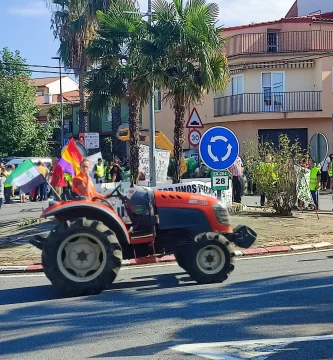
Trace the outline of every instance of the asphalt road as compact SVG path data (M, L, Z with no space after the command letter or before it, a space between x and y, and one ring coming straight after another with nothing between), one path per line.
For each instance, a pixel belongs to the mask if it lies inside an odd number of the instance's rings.
M244 259L237 261L235 270L224 284L198 286L176 265L122 269L112 289L97 296L66 299L59 297L43 275L25 276L0 276L0 359L141 359L164 360L203 359L203 355L210 359L237 360L241 359L270 360L308 360L333 359L333 280L333 251L327 251L298 255ZM331 337L316 340L311 337L331 335ZM281 338L293 338L290 340L275 340ZM249 341L256 340L256 346ZM199 347L197 343L207 343Z

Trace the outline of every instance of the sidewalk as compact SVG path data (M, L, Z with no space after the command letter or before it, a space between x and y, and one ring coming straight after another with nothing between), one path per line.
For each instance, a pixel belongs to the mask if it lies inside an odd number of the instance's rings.
M237 257L245 257L263 255L268 255L307 251L314 250L333 249L333 239L332 241L309 244L302 244L287 246L276 246L264 248L254 248L239 250L235 250L234 254ZM139 258L130 260L123 260L122 266L142 266L147 265L169 263L177 261L173 255L169 255L158 258L152 256L143 258ZM43 265L36 263L29 265L18 265L0 266L0 274L23 273L30 273L43 272Z

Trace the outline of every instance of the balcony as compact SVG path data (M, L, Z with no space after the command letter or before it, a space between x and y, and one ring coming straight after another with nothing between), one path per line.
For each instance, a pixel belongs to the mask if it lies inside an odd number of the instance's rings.
M260 33L246 33L233 36L230 40L227 41L225 54L229 56L259 54L286 53L303 52L320 52L333 50L333 31L328 31L313 30L309 31L272 32Z
M214 116L223 116L239 114L268 113L303 112L322 111L322 91L299 91L297 92L277 92L255 93L246 93L238 95L214 98Z

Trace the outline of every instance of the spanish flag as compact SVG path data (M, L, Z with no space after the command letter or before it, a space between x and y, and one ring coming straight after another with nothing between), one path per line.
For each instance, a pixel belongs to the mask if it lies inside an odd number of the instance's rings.
M82 155L78 149L73 138L71 138L64 150L59 161L59 165L62 167L64 172L70 174L74 176L80 172L80 164L82 160L83 156Z

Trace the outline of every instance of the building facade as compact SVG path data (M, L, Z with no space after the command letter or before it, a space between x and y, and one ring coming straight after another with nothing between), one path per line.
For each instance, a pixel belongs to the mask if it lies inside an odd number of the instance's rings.
M230 82L224 92L205 95L202 103L189 106L188 115L195 105L205 128L202 132L213 126L224 126L233 130L239 139L241 144L248 139L258 137L276 141L280 133L285 133L292 139L298 138L305 149L311 137L315 132L323 132L331 141L332 135L333 91L332 87L333 49L333 14L320 14L320 16L293 17L270 22L227 28L223 32L223 38L232 37L226 44L225 51L228 58L230 73ZM156 128L165 133L172 141L173 133L174 115L170 105L162 101L161 107L155 112ZM148 127L148 109L143 110L143 126ZM185 149L189 149L189 144L185 143Z

